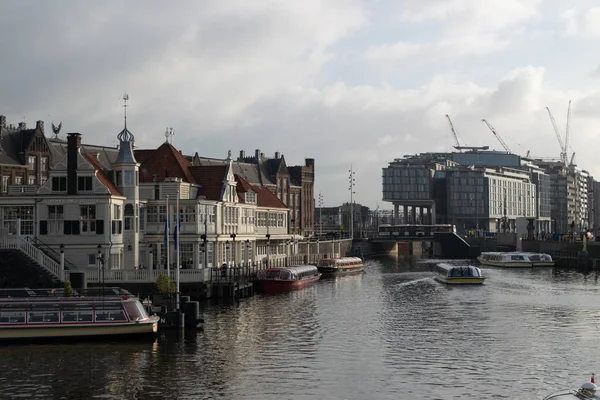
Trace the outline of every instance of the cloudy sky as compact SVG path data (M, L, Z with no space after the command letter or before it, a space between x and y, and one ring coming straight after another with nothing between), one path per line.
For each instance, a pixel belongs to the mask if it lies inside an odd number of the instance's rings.
M316 158L316 192L322 191L326 207L349 201L348 174L351 164L356 173L356 201L372 207L392 208L381 200L381 168L396 157L421 152L450 150L454 143L445 116L449 113L464 144L503 149L480 119L487 118L514 153L556 158L561 151L545 108L549 106L564 133L568 102L572 101L570 152L576 152L576 163L600 178L598 159L600 124L600 57L597 50L600 39L600 8L597 1L525 0L279 0L101 1L0 1L0 42L2 69L0 76L0 113L7 116L9 123L63 122L63 132L81 132L86 143L116 145L116 135L122 128L122 93L129 93L128 125L141 149L160 146L166 126L174 128L173 144L186 153L225 158L228 151L283 153L289 166L303 163L305 157Z

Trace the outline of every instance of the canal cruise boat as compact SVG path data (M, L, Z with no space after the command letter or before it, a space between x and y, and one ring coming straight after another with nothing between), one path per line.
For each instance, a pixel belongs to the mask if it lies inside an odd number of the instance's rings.
M312 265L300 265L294 266L263 269L257 273L257 279L261 282L262 288L265 293L269 293L303 289L305 287L318 281L321 276L316 266Z
M105 290L100 294L85 290L81 292L73 291L72 295L66 297L62 289L24 289L0 290L0 341L37 339L41 341L48 339L74 337L100 337L116 335L134 335L151 334L157 332L159 317L148 315L138 298L119 288Z
M579 389L568 389L560 391L550 394L543 398L543 400L580 400L585 399L594 400L600 400L600 392L597 391L597 387L594 381L594 375L593 373L590 381L583 383Z
M320 260L317 265L318 270L324 277L350 274L362 272L364 271L364 261L359 257L343 257L341 258L329 258Z
M554 266L555 262L549 254L543 253L522 252L518 252L482 252L477 258L479 262L483 265L502 267L531 267Z
M468 265L453 265L445 263L439 263L434 267L435 279L443 283L450 284L484 284L485 278L480 268Z

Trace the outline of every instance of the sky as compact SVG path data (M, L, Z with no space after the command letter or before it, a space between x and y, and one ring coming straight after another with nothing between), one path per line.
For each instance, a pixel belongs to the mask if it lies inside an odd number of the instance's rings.
M600 39L600 6L597 1L523 0L255 0L123 1L105 0L101 2L0 0L0 42L2 70L0 77L0 112L11 123L45 121L48 136L51 122L62 123L62 134L80 132L85 143L115 146L123 124L123 93L129 94L127 126L135 136L137 148L155 148L164 142L166 127L173 127L172 144L186 154L225 158L228 152L253 154L256 148L271 158L277 150L284 155L287 165L302 165L305 158L315 158L315 199L321 192L324 206L335 206L350 200L349 169L355 172L354 201L373 208L391 209L391 204L382 201L381 170L396 157L428 151L450 151L455 143L445 115L449 114L462 144L504 149L481 119L487 119L513 153L557 158L561 150L546 109L551 109L564 140L569 100L572 104L568 155L576 152L575 163L600 178L600 165L596 162L600 140L600 56L596 53Z

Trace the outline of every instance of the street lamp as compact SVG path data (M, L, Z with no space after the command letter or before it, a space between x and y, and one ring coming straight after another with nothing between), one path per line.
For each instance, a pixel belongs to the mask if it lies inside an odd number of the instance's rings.
M236 246L235 242L236 238L236 234L234 233L230 234L230 238L231 237L233 241L232 247L233 263L235 267L236 265Z
M248 265L250 262L250 250L251 244L248 238L245 242L246 252L246 261Z
M230 245L229 241L226 241L225 246L226 250L225 255L225 262L228 267L229 265L229 253Z
M101 281L101 272L102 274L102 283L104 280L104 255L102 252L102 247L100 243L97 247L97 251L98 269L98 282L100 285Z
M267 242L266 244L267 248L266 260L267 262L267 269L269 266L269 262L270 244L270 239L271 235L270 234L266 234Z

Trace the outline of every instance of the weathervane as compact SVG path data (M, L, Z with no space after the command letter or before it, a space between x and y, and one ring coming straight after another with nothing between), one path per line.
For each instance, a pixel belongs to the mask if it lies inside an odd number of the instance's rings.
M164 136L165 134L166 141L164 142L169 143L169 138L171 138L171 145L172 143L172 137L174 134L173 127L167 127Z
M54 139L58 139L58 135L61 129L62 125L62 120L57 127L54 123L50 123L52 124L52 128L54 135Z
M127 116L126 114L127 102L129 99L129 95L126 93L125 92L122 98L124 102L124 106L123 104L124 110L124 116L125 130L126 128L126 120Z

